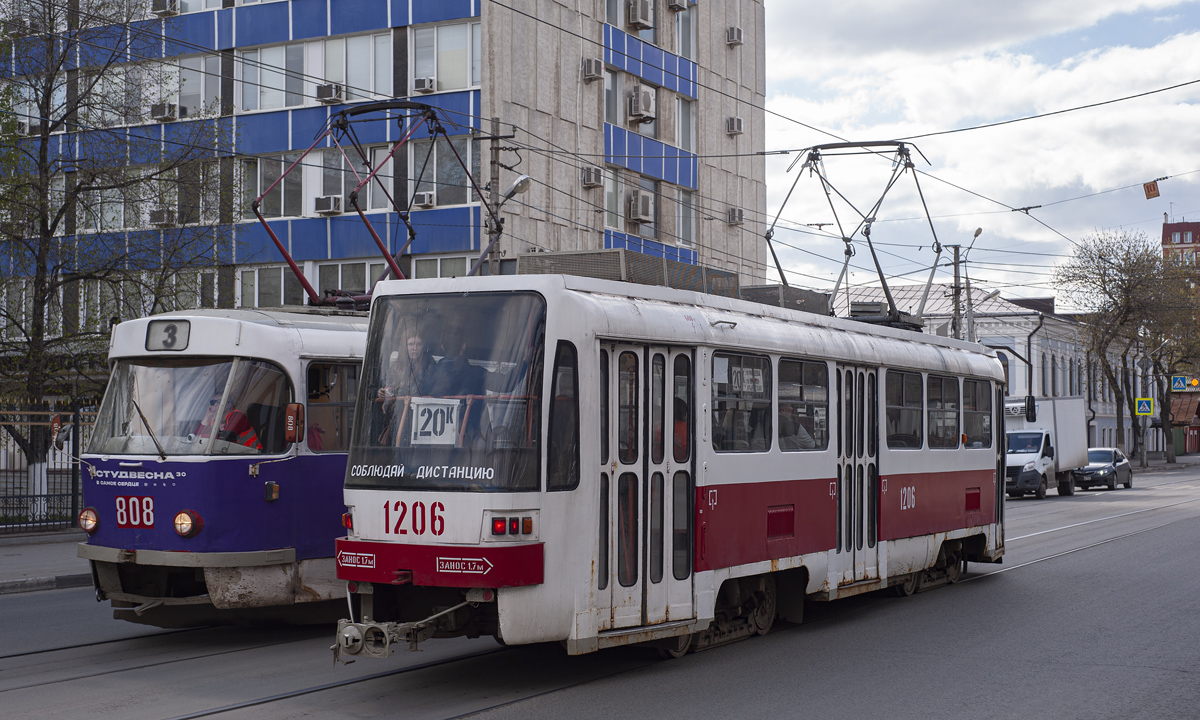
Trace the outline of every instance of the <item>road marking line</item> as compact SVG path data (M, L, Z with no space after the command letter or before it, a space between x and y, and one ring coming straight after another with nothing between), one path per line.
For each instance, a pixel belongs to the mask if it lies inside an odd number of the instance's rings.
M1025 535L1012 538L1006 538L1005 542L1012 542L1049 533L1119 518L1155 510L1165 509L1196 502L1200 502L1200 498L1193 499L1165 505L1142 509L1068 525L1036 532Z

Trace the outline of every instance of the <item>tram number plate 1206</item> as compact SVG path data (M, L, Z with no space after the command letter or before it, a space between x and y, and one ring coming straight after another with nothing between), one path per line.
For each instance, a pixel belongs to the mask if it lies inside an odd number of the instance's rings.
M429 398L414 398L412 402L411 443L415 445L456 445L459 426L458 417L461 401Z
M150 496L117 496L115 500L117 527L122 528L132 528L137 529L154 527L154 498Z

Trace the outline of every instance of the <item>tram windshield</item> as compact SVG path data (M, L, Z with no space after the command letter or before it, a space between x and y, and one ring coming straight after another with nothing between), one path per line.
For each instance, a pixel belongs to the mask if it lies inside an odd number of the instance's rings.
M284 452L287 446L284 437L286 407L292 396L291 384L281 368L262 360L192 357L163 359L157 358L123 359L117 362L96 422L88 452L96 454L129 455L157 455L160 451L167 455L252 455Z
M545 300L538 295L525 292L382 297L374 303L346 478L347 487L489 491L539 490L540 406L544 344Z

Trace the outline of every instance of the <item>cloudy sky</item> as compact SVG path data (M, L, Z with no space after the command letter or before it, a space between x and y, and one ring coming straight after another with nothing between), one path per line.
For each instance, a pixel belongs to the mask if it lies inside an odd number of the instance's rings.
M916 0L809 2L767 1L767 149L793 151L767 160L768 214L775 217L804 160L798 149L831 142L913 139L919 181L940 243L970 245L975 228L984 229L967 258L973 286L1001 290L1004 297L1040 297L1054 294L1053 267L1070 255L1072 241L1100 231L1121 229L1160 238L1164 212L1176 219L1200 219L1200 65L1200 0ZM791 284L829 290L841 269L844 248L836 226L815 226L836 220L816 177L803 173L776 229L777 251ZM884 200L871 235L890 283L924 282L934 258L931 233L910 171L901 176ZM825 172L838 192L864 212L878 200L892 174L888 159L870 155L836 156L825 154ZM1101 103L1190 82L1196 83L1138 98L996 127L920 138L916 137ZM865 244L855 235L850 284L879 284ZM849 234L859 218L844 202L836 203L836 214ZM1162 177L1160 198L1146 200L1141 184ZM1028 215L1010 209L1038 205ZM944 268L937 279L949 282L950 268Z

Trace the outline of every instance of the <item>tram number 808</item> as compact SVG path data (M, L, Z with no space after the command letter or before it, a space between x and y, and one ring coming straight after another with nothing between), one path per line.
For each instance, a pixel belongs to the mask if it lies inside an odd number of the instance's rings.
M117 525L119 528L150 529L154 527L154 498L150 496L117 496L115 500Z

